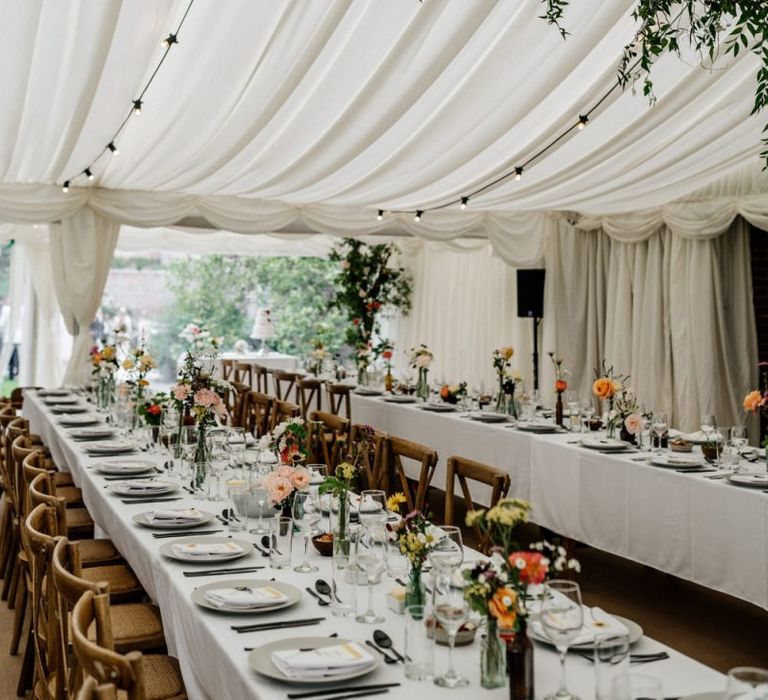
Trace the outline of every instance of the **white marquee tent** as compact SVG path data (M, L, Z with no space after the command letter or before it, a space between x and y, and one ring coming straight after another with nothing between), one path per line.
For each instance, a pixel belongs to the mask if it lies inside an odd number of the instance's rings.
M32 242L31 281L49 320L57 307L75 341L67 378L75 378L121 225L150 229L195 223L242 234L403 235L428 242L410 244L417 286L414 313L402 326L401 345L426 341L445 357L445 375L466 373L504 339L526 349L531 328L514 319L514 267L546 265L544 347L564 354L576 387L585 387L603 356L632 376L641 401L667 409L681 427L697 424L700 411L717 409L723 421L736 419L740 394L754 382L756 354L748 223L768 229L768 183L758 158L763 119L750 116L758 60L748 52L703 66L698 56L663 57L654 70L657 98L654 106L631 89L614 91L591 116L588 128L573 132L527 168L520 182L510 178L472 199L466 211L452 205L415 221L412 213L376 215L377 209L411 211L445 204L494 180L541 149L598 102L614 82L621 49L635 34L631 0L574 0L566 15L567 41L541 19L541 3L532 0L198 0L193 3L179 37L145 96L142 116L131 117L119 138L119 158L106 153L93 164L94 183L79 174L104 149L159 61L160 39L178 24L189 0L71 0L66 3L6 1L0 26L0 217L6 238ZM150 248L170 234L146 232Z

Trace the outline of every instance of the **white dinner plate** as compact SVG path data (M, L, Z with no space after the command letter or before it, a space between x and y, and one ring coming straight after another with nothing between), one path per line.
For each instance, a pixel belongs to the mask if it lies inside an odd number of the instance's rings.
M485 423L503 423L508 421L509 416L505 414L488 411L482 411L478 412L474 412L469 416L473 420Z
M87 427L70 431L69 436L76 440L96 440L108 438L114 436L115 430L108 426L99 426L97 427Z
M87 445L84 449L88 454L93 456L106 455L115 455L133 452L137 449L134 444L123 440L103 440L95 443L91 445Z
M190 536L167 541L162 544L159 551L162 555L172 559L186 563L199 564L207 564L238 559L248 556L254 551L253 544L248 541L234 538L213 536ZM191 557L178 555L173 549L173 545L184 544L229 544L231 543L238 544L243 551L232 554L210 556L208 557Z
M67 415L82 414L88 412L88 407L80 405L58 405L49 407L50 412L55 415Z
M117 481L110 484L110 490L115 494L126 497L136 497L138 498L164 495L176 491L178 488L177 484L171 482L155 480L131 481L127 480L125 481Z
M269 580L236 579L232 580L219 581L201 586L193 590L190 598L199 606L218 612L230 614L243 614L247 615L269 613L295 605L301 598L301 591L297 588L288 584ZM255 588L268 586L285 595L289 599L267 606L261 606L245 609L224 606L220 607L213 604L206 599L205 592L228 588L245 587Z
M44 399L45 405L53 407L58 406L68 406L73 405L78 403L79 401L78 397L72 396L64 396L60 397L53 397Z
M675 454L668 454L654 455L650 461L652 465L669 468L683 469L688 468L698 468L705 466L705 462L699 455L686 455L677 453Z
M627 628L630 645L633 645L641 639L643 635L643 630L641 626L633 621L618 615L610 615L616 620L620 622ZM529 626L529 636L538 641L554 647L551 640L545 635L538 634L534 631L532 626ZM594 642L586 642L581 644L571 646L570 649L578 651L591 650L594 648ZM600 630L596 628L596 635Z
M378 396L383 395L384 391L380 389L369 388L365 387L357 387L353 393L362 396Z
M441 413L449 412L453 412L457 410L457 407L454 405L446 403L425 403L420 406L422 410Z
M581 441L582 446L590 449L618 451L626 449L628 444L620 440L613 438L584 437Z
M127 476L131 475L142 474L155 469L156 467L155 463L148 460L128 459L116 460L101 462L93 465L94 470L102 474L109 475L120 475Z
M719 432L715 435L711 435L708 437L701 431L697 431L689 434L682 434L680 437L696 445L700 445L710 441L715 441L720 442L723 440L723 436Z
M291 679L286 677L274 664L271 657L272 651L308 648L317 648L347 643L353 640L324 637L298 637L294 638L277 640L258 647L249 653L248 662L251 668L261 675L276 680L295 685L303 685L332 684L366 675L376 670L381 665L382 659L380 654L371 655L373 660L371 665L327 678Z
M523 421L518 421L517 426L518 429L523 431L535 433L552 433L557 431L558 427L555 423L551 422L539 421L534 420L529 422Z
M96 414L87 414L85 415L80 415L64 416L58 419L58 423L63 427L80 427L100 424L102 421Z
M132 515L132 521L137 524L151 529L166 530L184 530L197 527L205 524L214 519L215 514L203 511L199 511L201 518L197 520L171 520L163 519L159 520L155 519L150 520L147 516L154 511L148 511ZM187 509L177 509L180 510L189 510Z
M730 482L740 486L755 487L763 488L768 487L768 473L764 472L760 473L750 472L743 472L745 473L732 474L727 478Z
M389 395L384 397L384 402L404 404L415 403L417 399L413 396L407 395Z
M70 396L72 392L67 389L54 389L50 390L38 390L36 394L40 397L63 397Z

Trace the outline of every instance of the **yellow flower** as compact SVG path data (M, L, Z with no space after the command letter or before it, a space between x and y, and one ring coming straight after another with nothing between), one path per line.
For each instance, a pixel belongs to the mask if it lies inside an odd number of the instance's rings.
M134 360L130 358L126 358L123 362L122 364L122 368L126 370L130 370L134 368L135 366Z
M486 510L474 510L468 512L466 516L466 525L471 527L482 521L486 514Z
M407 498L405 496L402 492L397 492L388 498L387 503L387 510L394 512L399 512L399 506L402 504L407 502Z
M356 470L354 464L347 462L343 462L337 466L336 470L337 476L348 481L354 478Z
M144 387L149 386L149 381L148 381L145 379L141 379L138 381L138 385Z
M501 354L505 360L509 360L514 354L514 348L511 346L505 346L500 349Z
M112 346L105 346L102 351L102 356L103 354L104 359L109 360L113 359L115 354L115 348Z

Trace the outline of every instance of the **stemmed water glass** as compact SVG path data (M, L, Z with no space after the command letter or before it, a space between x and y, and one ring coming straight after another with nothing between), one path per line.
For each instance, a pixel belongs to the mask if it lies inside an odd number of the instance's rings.
M268 491L264 484L264 479L271 470L263 465L257 465L254 469L251 475L251 480L250 489L253 499L258 508L258 519L255 527L249 531L252 534L268 534L270 530L263 520L263 509L269 497Z
M228 466L230 457L226 431L218 430L214 430L209 433L208 438L210 477L208 488L208 500L215 501L221 500L220 489L221 476Z
M570 693L566 687L566 655L569 647L580 633L583 625L583 610L579 585L572 581L553 579L546 584L544 598L541 607L541 623L544 631L555 646L560 656L561 669L559 690L554 694L547 696L546 700L577 700L576 696Z
M190 472L194 481L194 461L195 453L197 448L198 432L195 426L181 426L179 438L179 443L181 450L182 470L182 478L185 472L184 465L186 461L190 466Z
M667 417L664 412L654 413L652 420L652 427L654 435L658 441L658 445L656 449L657 454L661 454L663 451L662 444L662 440L668 429Z
M582 400L581 405L582 429L583 432L589 432L591 420L595 412L594 400L590 397Z
M428 555L431 563L438 573L442 572L455 571L463 562L463 547L461 531L457 526L446 526L440 528L443 534L440 540L433 548Z
M229 531L248 531L248 515L250 504L253 498L247 483L241 480L237 480L230 483L228 488L229 496L232 502L237 518L229 518Z
M319 504L314 498L312 493L308 491L297 491L294 496L292 512L294 524L302 532L304 539L304 553L303 562L294 568L294 572L305 573L317 572L319 567L309 564L309 542L312 529L316 523L320 520L321 514L321 509Z
M457 674L454 668L453 653L457 633L468 617L468 603L465 597L465 590L466 581L459 572L449 573L445 571L434 578L433 608L436 619L448 634L449 650L448 670L441 676L435 676L434 683L439 686L449 688L463 687L469 684L468 679Z
M753 700L768 700L768 669L763 669L755 667L738 667L731 669L728 673L726 691L725 696L726 700L739 700L743 698Z
M368 588L368 595L367 610L362 614L355 617L356 621L367 624L383 623L384 618L376 614L373 609L373 587L376 580L383 572L386 564L386 548L388 538L386 528L382 525L369 524L358 536L355 563L358 569L366 573Z
M231 465L237 477L241 479L246 447L246 438L245 429L241 427L230 427L227 433L227 439L229 450Z
M362 526L369 529L379 526L383 526L387 523L386 493L382 490L362 490L360 497L358 507L359 520Z

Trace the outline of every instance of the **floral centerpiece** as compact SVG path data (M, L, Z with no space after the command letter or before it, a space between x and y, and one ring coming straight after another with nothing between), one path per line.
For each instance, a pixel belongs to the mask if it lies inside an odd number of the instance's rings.
M429 554L441 538L442 531L428 520L425 515L418 510L414 510L389 529L391 538L408 561L410 566L408 585L406 591L405 603L406 607L413 605L424 605L426 597L426 591L422 578L423 566Z
M768 416L768 362L760 362L758 365L760 378L759 383L760 388L750 391L745 397L743 401L743 406L746 412L754 414L761 413ZM768 436L764 436L762 443L766 450L766 461L768 465Z
M567 377L570 373L563 368L563 359L556 356L555 352L549 352L548 354L553 365L555 376L555 381L554 386L556 394L556 424L563 427L563 403L562 396L563 392L567 390L568 386Z
M418 380L416 390L417 397L425 401L429 398L428 370L434 358L433 354L426 345L422 344L415 348L411 348L410 353L409 363L411 367L418 370Z
M337 513L336 527L333 533L335 550L347 556L349 555L350 547L347 531L349 516L349 508L348 504L349 494L358 477L358 468L356 464L345 460L336 466L333 476L326 478L320 486L320 494L332 494L335 499L335 506Z
M288 464L281 464L276 470L271 472L264 477L263 484L273 507L280 509L285 516L291 517L294 499L297 492L307 490L310 484L311 476L309 470L302 466L295 466Z
M640 433L645 429L646 423L645 414L638 401L633 391L630 387L624 387L623 391L616 396L614 408L621 426L620 433L621 439L630 442L634 442L638 433Z
M299 417L286 419L277 425L271 433L267 433L261 437L259 444L260 450L276 450L281 464L293 465L307 458L307 428L303 419Z
M617 428L621 422L619 414L614 407L615 400L624 393L629 378L615 373L613 366L608 367L604 359L600 369L595 370L595 379L592 387L593 393L603 404L603 421L607 429L608 437L614 437Z
M507 404L507 393L506 389L510 387L504 383L507 381L507 371L510 365L510 361L514 354L514 348L511 346L504 346L493 351L492 360L494 368L497 374L499 388L496 403L496 411L500 413L505 412ZM514 381L512 385L512 393L514 396Z
M161 425L163 412L169 401L169 396L163 392L159 392L152 397L142 403L139 407L139 413L143 418L146 424L152 426L156 427Z
M439 394L441 399L445 402L451 404L456 404L467 395L467 386L466 382L460 382L462 383L451 385L443 385L440 390Z
M153 357L148 353L144 347L139 346L130 349L128 354L121 364L122 369L126 371L127 375L126 383L129 388L133 409L132 415L138 422L140 408L143 402L145 391L149 385L148 374L157 366Z
M357 383L362 386L368 385L368 368L372 360L372 347L370 342L366 342L361 344L356 348L355 355L355 361L357 369Z
M310 353L307 368L310 373L316 376L320 375L323 370L324 362L331 356L329 351L325 347L322 341L318 340L314 340L313 343L314 347Z
M221 345L222 339L213 335L205 326L204 322L197 320L186 324L179 334L179 337L187 343L188 350L197 351L208 349L218 349Z
M92 377L97 381L97 404L100 409L107 409L114 402L115 385L115 376L119 368L119 362L117 356L117 349L115 345L107 344L100 348L95 345L89 350Z

